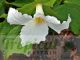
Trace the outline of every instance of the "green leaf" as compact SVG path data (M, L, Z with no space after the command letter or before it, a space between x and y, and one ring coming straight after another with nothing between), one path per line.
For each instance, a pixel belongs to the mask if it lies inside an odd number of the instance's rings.
M30 14L30 15L34 14L36 6L36 4L34 3L29 3L31 4L27 4L22 7L18 9L19 11L25 14Z
M10 2L6 1L8 5L9 4L14 5L14 6L21 7L25 5L26 4L28 4L34 2L34 0L17 0Z
M50 8L52 7L47 6L43 6L43 8L45 15L55 16L57 13L52 9Z
M57 6L61 4L63 0L56 0L56 1L54 5L55 6Z
M64 4L65 3L75 4L80 5L80 0L64 0Z
M2 14L1 14L0 18L6 18L7 16L8 15L4 13Z
M18 53L27 55L29 53L32 51L32 44L24 46L23 48L21 44L21 38L20 40L19 34L21 30L22 27L20 26L10 25L6 22L2 22L1 24L0 22L0 29L1 27L0 32L0 47L2 52L3 50L4 54L4 59L8 58L8 57L14 53Z
M71 31L75 34L78 34L79 36L80 32L80 16L79 18L80 14L80 4L79 6L80 2L79 0L68 0L69 1L65 0L64 3L64 4L53 7L53 9L56 13L56 17L60 20L62 21L67 20L68 13L69 14L70 14L72 21L70 25L70 27ZM74 2L76 1L76 3Z
M1 16L4 12L4 4L3 6L4 2L3 0L0 0L0 14Z
M5 48L3 46L3 42L6 36L10 30L11 29L14 27L12 26L13 27L9 26L9 24L5 22L1 22L3 23L0 23L0 45L1 43L0 47L1 49Z
M53 5L57 0L35 0L36 3L40 3L44 5L52 7Z

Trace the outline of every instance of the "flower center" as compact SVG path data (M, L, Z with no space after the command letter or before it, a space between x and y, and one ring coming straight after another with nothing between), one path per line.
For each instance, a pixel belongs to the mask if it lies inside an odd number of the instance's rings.
M43 19L39 17L37 17L36 19L35 17L35 22L36 24L40 24L45 22L44 19Z

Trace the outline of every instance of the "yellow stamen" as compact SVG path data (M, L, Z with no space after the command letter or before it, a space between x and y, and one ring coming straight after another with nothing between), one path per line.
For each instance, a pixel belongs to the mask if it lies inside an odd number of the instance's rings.
M39 17L35 18L35 23L38 24L44 23L44 19L43 19Z

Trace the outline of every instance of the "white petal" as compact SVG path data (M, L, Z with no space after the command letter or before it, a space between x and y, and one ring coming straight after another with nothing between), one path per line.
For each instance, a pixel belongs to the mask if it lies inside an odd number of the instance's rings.
M48 25L54 30L58 33L60 33L62 30L70 28L69 27L69 25L71 21L71 19L68 15L68 20L67 21L63 21L63 23L61 24L56 24L48 22Z
M40 24L38 25L34 24L34 21L30 21L30 22L26 24L28 25L23 26L23 27L20 34L21 42L22 46L28 45L28 44L32 43L32 44L36 43L40 43L41 41L45 41L45 38L48 33L48 26L45 24Z
M10 8L8 13L7 22L11 24L16 24L25 25L28 21L32 20L32 17L30 15L24 14L22 16L22 13L18 12L19 11L13 8Z
M56 17L52 16L46 16L46 21L51 22L49 23L60 24L60 22Z

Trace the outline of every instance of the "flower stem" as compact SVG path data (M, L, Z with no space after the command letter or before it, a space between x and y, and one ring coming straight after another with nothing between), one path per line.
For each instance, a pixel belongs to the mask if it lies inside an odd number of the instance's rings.
M42 4L37 4L36 7L36 13L44 14L42 6Z

